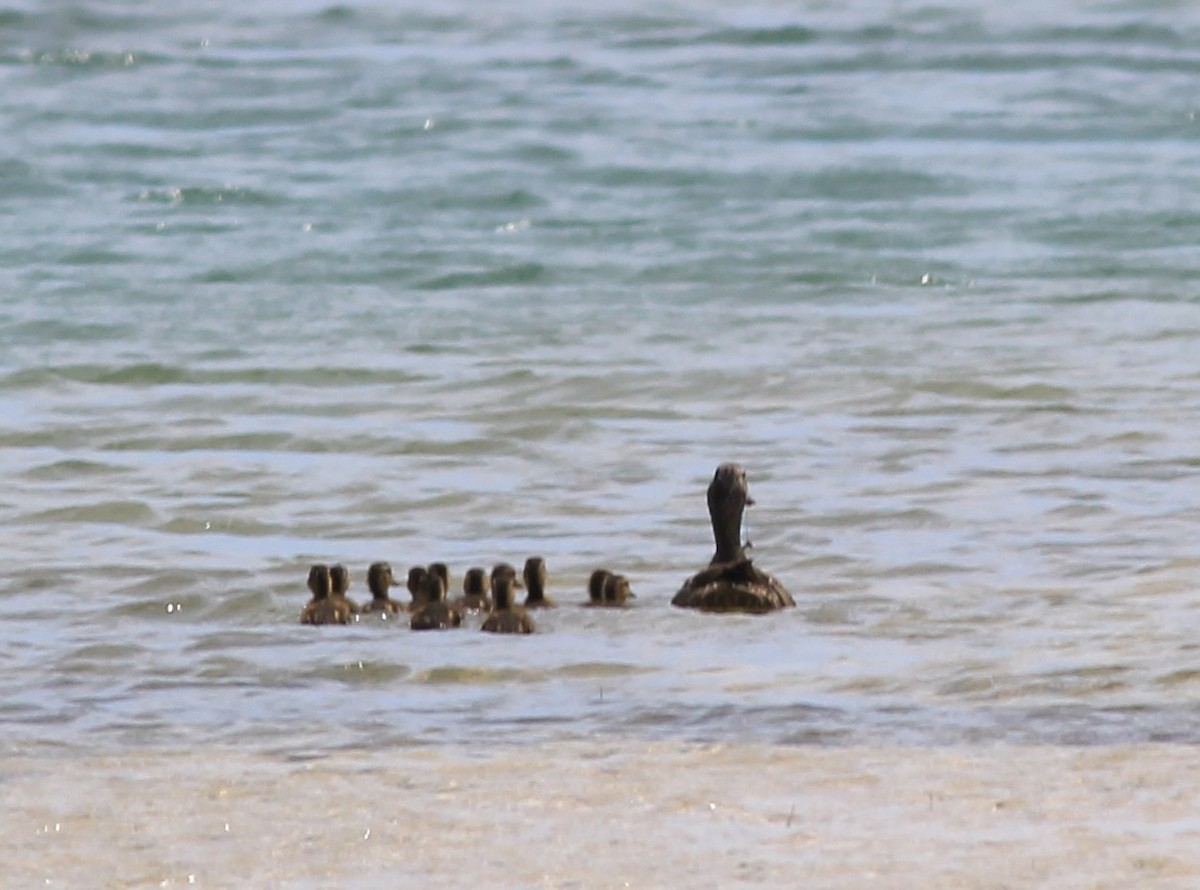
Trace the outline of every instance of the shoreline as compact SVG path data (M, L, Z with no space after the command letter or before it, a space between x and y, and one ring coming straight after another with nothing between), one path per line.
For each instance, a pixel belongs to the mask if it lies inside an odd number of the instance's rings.
M224 748L103 755L0 758L6 805L1 818L4 886L227 887L374 887L472 885L494 887L861 887L867 884L937 888L1200 887L1200 817L1194 812L1194 792L1200 781L1200 748L1170 744L1069 748L1045 746L844 748L571 742L529 750L507 745L481 753L458 748L415 747L386 752L346 752L307 761Z

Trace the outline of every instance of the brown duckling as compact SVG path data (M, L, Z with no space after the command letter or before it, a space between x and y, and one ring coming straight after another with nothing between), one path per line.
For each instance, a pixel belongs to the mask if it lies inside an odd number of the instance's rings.
M775 577L754 567L741 542L741 527L744 508L755 503L749 495L746 471L736 463L722 463L717 469L706 494L716 548L713 558L707 568L686 580L672 600L672 605L712 612L738 612L759 614L796 605L791 595Z
M428 603L429 586L427 582L428 572L424 566L412 566L408 572L406 586L411 596L410 610L414 612L421 608Z
M484 621L481 630L492 633L525 634L534 633L535 625L524 609L514 604L515 571L513 575L493 573L492 584L493 607Z
M446 592L439 574L426 573L424 584L425 589L423 597L425 604L412 614L410 625L413 630L434 630L460 627L462 621L461 614L445 600Z
M454 604L458 607L470 611L491 610L491 601L488 594L489 583L487 574L483 568L477 567L471 567L465 574L463 580L463 597Z
M637 597L632 593L628 579L624 576L619 574L609 574L605 580L603 591L603 605L607 607L622 608L628 605L627 600Z
M522 585L516 582L517 572L515 568L510 564L502 562L493 566L490 577L490 583L494 592L495 581L497 577L504 576L514 579L514 588L518 588Z
M373 598L360 609L364 613L382 613L385 617L403 610L403 606L390 599L389 590L395 583L392 567L386 562L375 562L369 566L367 577L367 583Z
M349 605L352 612L357 613L360 609L347 595L350 584L349 572L343 564L335 564L329 568L330 577L332 589L331 596L336 599L341 599Z
M343 599L337 599L332 596L332 584L329 567L324 564L315 564L310 569L307 583L313 597L303 610L299 620L303 624L346 624L352 619L352 612L347 602Z
M544 559L540 557L535 556L527 558L523 570L523 578L527 592L524 605L526 609L535 608L552 608L556 606L555 602L545 596L545 588L547 577L547 571Z
M435 562L428 565L426 569L429 574L434 574L440 577L444 588L448 595L450 588L450 581L449 570L447 564L443 562Z
M612 573L605 569L596 569L590 576L588 584L589 601L583 605L595 607L601 607L605 605L605 597L604 593L606 584Z

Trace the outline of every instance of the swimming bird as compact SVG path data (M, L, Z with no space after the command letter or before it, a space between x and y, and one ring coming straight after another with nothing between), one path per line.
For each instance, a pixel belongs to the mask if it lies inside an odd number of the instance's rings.
M370 565L367 576L367 583L373 598L361 608L361 613L381 613L387 615L403 610L403 606L390 599L389 590L395 583L392 567L386 562L375 562Z
M589 601L583 605L591 606L603 606L605 599L604 592L606 584L612 573L603 568L594 570L589 579L588 585Z
M522 585L516 582L517 573L515 568L509 563L502 562L494 565L491 572L490 581L494 591L495 579L500 576L506 576L514 579L514 588L518 588Z
M535 625L524 609L514 604L515 573L511 575L503 573L493 573L492 582L492 592L493 606L482 626L483 631L494 633L521 634L534 633Z
M603 590L603 605L607 607L615 607L620 608L628 605L627 600L636 596L631 591L628 579L624 575L610 573L605 579Z
M708 567L685 581L672 600L672 605L711 612L738 612L759 614L796 605L794 599L775 577L754 567L741 542L741 527L744 508L755 503L749 495L746 471L736 463L722 463L717 469L707 491L707 500L716 548L714 555Z
M335 564L329 568L330 579L332 588L331 593L332 598L344 600L349 606L352 612L357 613L359 609L356 603L349 599L347 595L350 583L349 574L345 566L341 564Z
M438 575L441 579L444 588L448 595L450 588L450 579L448 566L443 562L435 562L430 564L426 567L427 573Z
M547 579L547 571L544 559L533 555L526 560L523 570L523 578L527 592L524 605L526 609L535 608L553 608L558 604L545 596L545 587Z
M439 574L427 573L424 582L424 605L414 612L409 625L414 630L431 630L455 628L461 625L461 614L446 601L443 581Z
M310 568L307 583L313 597L303 610L300 617L300 623L313 625L326 624L346 624L351 620L352 614L349 605L345 600L332 597L332 585L329 566L322 564L315 564Z
M410 610L415 612L428 603L429 587L426 581L429 572L422 566L414 566L409 569L406 582L406 586L411 596Z
M471 611L489 610L491 606L491 601L488 595L488 576L484 569L479 567L472 567L464 574L463 583L463 597L455 602L456 607L464 610Z

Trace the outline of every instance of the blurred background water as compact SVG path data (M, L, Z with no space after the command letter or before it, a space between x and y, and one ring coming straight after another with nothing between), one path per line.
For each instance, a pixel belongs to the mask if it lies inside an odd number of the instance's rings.
M359 746L616 737L835 744L1199 740L1197 419L1200 9L1186 3L707 3L356 3L8 3L0 6L0 513L6 569L0 584L0 716L7 748L118 748L213 742L287 752ZM573 607L597 565L628 573L639 600L625 613L558 608L529 640L489 639L473 631L419 636L394 623L311 629L297 624L310 562L345 561L362 599L366 564L447 561L453 570L544 555L554 598ZM720 460L744 463L756 501L747 525L758 563L784 579L799 608L766 618L700 616L669 608L670 595L712 553L703 490Z

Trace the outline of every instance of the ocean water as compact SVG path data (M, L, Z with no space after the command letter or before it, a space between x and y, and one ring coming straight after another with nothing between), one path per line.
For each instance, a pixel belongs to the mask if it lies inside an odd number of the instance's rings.
M92 1L46 4L9 0L0 12L0 554L0 716L4 751L125 751L211 745L300 757L347 748L628 740L828 745L1199 742L1200 347L1197 77L1200 10L1189 3L661 3L286 3L166 5ZM448 561L452 570L544 555L557 608L530 639L489 639L473 629L421 636L392 621L313 629L297 624L311 562L346 562L362 599L367 563ZM704 616L671 609L669 597L712 553L703 493L716 464L742 462L756 500L745 527L757 561L792 589L798 608L766 617ZM575 608L598 565L627 573L638 600L623 613Z

